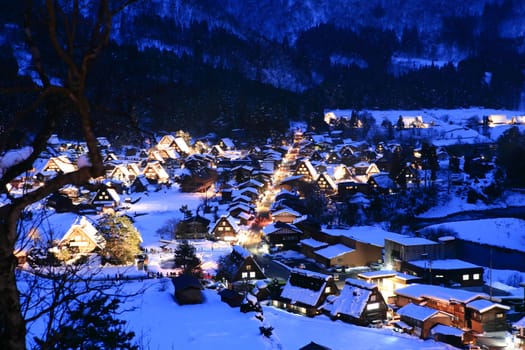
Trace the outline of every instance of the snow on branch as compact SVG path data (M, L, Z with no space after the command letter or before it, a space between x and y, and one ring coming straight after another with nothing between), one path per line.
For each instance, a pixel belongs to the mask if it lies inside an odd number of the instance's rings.
M27 146L22 148L10 150L6 152L3 156L0 156L0 177L2 177L6 170L20 163L29 158L33 151L33 147Z

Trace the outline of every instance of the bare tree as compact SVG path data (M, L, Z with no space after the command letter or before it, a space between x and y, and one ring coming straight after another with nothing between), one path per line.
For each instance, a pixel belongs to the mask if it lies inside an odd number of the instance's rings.
M0 194L6 199L0 209L0 296L0 349L26 349L26 320L22 311L16 277L17 260L14 254L18 242L24 239L18 229L21 217L28 206L39 201L67 184L79 185L104 174L101 154L97 148L97 140L92 128L92 114L86 91L86 84L90 65L97 57L108 42L114 16L134 0L125 0L119 1L99 0L95 8L96 12L92 21L86 21L81 18L79 0L45 0L43 9L41 3L28 0L23 26L34 69L38 75L39 83L30 87L36 98L28 107L20 111L5 132L4 136L11 134L30 116L30 120L39 127L31 135L27 135L23 143L8 143L6 137L0 137L0 154L2 167L0 169ZM57 175L35 190L18 195L11 193L9 184L30 169L37 158L46 148L47 142L58 123L67 118L78 120L84 140L87 144L89 161L74 172ZM60 84L55 84L46 70L46 63L43 58L41 36L35 29L37 22L47 28L46 39L50 43L56 60L60 62L63 74ZM80 32L86 33L86 25L89 27L85 42L79 43Z

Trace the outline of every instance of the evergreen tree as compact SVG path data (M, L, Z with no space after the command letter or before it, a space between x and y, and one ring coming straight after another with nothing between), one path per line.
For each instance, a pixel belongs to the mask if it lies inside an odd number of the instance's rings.
M201 273L201 261L197 256L195 247L185 240L183 240L177 247L175 251L175 265L182 268L184 274L191 274L195 276L200 277Z
M517 127L513 127L503 133L503 134L497 141L498 148L497 149L497 164L505 170L507 177L507 183L512 186L525 186L525 163L521 160L525 159L525 135L521 133Z
M140 245L142 241L141 235L133 225L131 221L127 216L111 214L112 215L104 215L99 221L97 227L99 231L106 241L102 254L110 261L115 264L128 264L133 263L136 255L140 253Z
M139 347L131 342L135 336L134 332L127 332L124 327L126 322L115 317L118 311L120 300L116 298L110 299L109 295L98 294L84 303L80 303L68 312L68 320L56 330L51 331L51 335L44 341L38 338L35 339L38 349L80 349L87 350L110 349L122 349L135 350Z

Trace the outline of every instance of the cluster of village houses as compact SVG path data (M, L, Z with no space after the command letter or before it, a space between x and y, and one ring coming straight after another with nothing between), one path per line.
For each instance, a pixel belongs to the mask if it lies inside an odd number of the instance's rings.
M510 329L508 314L514 307L504 299L499 299L483 291L483 268L458 255L457 238L445 237L437 241L385 231L377 228L319 226L303 211L299 184L304 181L315 184L322 195L362 206L370 205L369 197L376 194L386 195L422 185L422 166L417 147L408 153L413 155L394 177L390 172L392 155L401 151L402 144L381 142L375 145L347 138L341 129L321 134L296 130L291 141L284 139L262 146L251 145L241 149L231 138L209 140L203 139L193 143L183 136L164 135L150 148L125 147L120 154L114 154L107 139L99 137L99 147L105 153L106 177L93 180L91 187L82 188L66 187L48 198L47 203L58 211L91 212L116 211L127 203L120 199L134 193L154 191L177 182L183 191L212 192L216 201L182 219L188 228L185 238L209 238L232 242L232 256L237 263L238 270L231 278L231 288L223 291L224 299L232 305L242 305L248 296L255 303L271 298L271 305L308 316L324 314L336 319L360 325L369 325L391 320L390 324L398 330L426 338L430 337L458 346L472 342L483 343L485 338L496 339ZM324 267L382 266L337 283L333 275L296 268L291 269L289 278L279 294L269 291L265 273L252 254L240 246L241 237L255 225L261 228L262 237L273 249L295 249ZM76 158L85 152L83 144L65 144L55 136L49 140L48 152L42 155L42 163L31 173L10 183L12 190L34 189L58 172L67 173L76 169ZM59 249L75 248L76 253L90 253L101 247L104 243L88 220L80 217L59 241ZM463 137L461 145L438 146L436 154L439 160L461 158L463 151L484 164L470 169L492 169L483 156L492 150L495 143L478 135L470 145ZM181 304L199 302L201 283L186 276L181 276L174 282L176 297ZM419 117L406 117L398 132L413 135L415 129L432 129ZM458 166L451 170L455 175L456 185L463 185L469 176ZM262 205L270 192L272 202L267 206ZM241 293L248 284L251 293ZM218 205L227 210L218 212Z

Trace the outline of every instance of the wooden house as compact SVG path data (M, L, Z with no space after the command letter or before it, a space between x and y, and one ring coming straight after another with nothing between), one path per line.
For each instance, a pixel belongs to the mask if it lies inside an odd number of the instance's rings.
M402 288L395 290L396 297L394 302L399 308L410 303L421 305L440 311L444 312L453 316L451 325L458 328L469 329L479 333L488 332L497 332L502 330L506 327L507 321L506 313L509 309L508 307L500 304L488 295L484 293L478 293L460 289L424 284L412 284Z
M384 255L385 263L392 265L395 270L401 271L403 262L414 260L437 260L442 258L443 252L443 246L436 242L420 237L399 236L397 237L393 237L385 238L385 250Z
M285 249L296 248L299 242L303 237L303 232L293 225L281 222L276 222L263 227L263 233L271 246L273 247Z
M73 211L75 207L74 207L72 199L65 195L57 192L55 192L46 198L46 206L54 208L57 213L60 213L69 212Z
M155 148L152 148L148 150L147 161L150 162L158 162L162 164L165 160L162 156L160 151Z
M368 184L371 192L379 194L392 194L397 192L397 187L395 183L388 173L381 173L377 174L371 176L368 180Z
M228 138L221 138L218 143L218 144L221 148L222 149L227 151L234 150L235 150L236 147L235 144L232 139Z
M254 207L250 205L245 203L233 203L233 204L229 206L227 210L230 216L234 217L238 217L241 213L250 214L254 211Z
M134 180L130 183L129 190L131 192L137 193L141 192L145 192L148 190L149 182L144 175L139 175L134 178Z
M183 137L176 137L170 134L169 134L162 137L157 144L157 149L166 149L173 148L178 153L186 155L190 154L190 148L189 146Z
M476 333L483 334L488 334L494 332L505 332L507 329L507 312L511 309L508 306L485 299L477 299L466 304L467 314L468 315L467 326Z
M265 187L265 183L252 178L251 178L246 181L238 184L237 187L240 190L247 188L249 188L256 189L258 193L262 193L263 192ZM253 170L252 173L253 175Z
M346 200L357 193L369 194L370 190L370 186L368 183L364 183L353 181L342 181L337 184L337 194L341 200Z
M300 183L306 179L304 175L300 174L301 175L295 175L285 178L278 183L277 186L280 190L290 191L294 190L298 188Z
M245 196L250 198L251 202L255 202L259 197L260 194L256 188L252 187L244 187L244 188L236 190L234 194L234 197L241 196Z
M41 172L49 172L66 173L74 172L77 168L70 159L66 156L60 156L56 157L51 157L44 166L41 170Z
M338 228L330 228L324 227L311 233L311 237L314 241L311 250L307 247L302 249L306 255L314 259L318 262L326 266L332 266L336 265L349 267L360 266L369 266L383 262L383 252L386 239L395 240L403 240L406 236L391 232L376 227L362 226L364 227ZM310 242L306 239L307 246Z
M253 171L253 167L245 165L241 165L235 167L231 169L231 173L233 177L234 180L238 183L240 183L248 181L251 177L252 171Z
M280 222L292 224L294 221L302 216L302 214L292 209L286 207L272 212L271 214L272 216L272 220L275 222Z
M198 278L189 274L183 274L171 279L174 286L174 296L175 300L179 305L194 304L201 304L203 301L202 286Z
M351 278L347 278L343 287L339 295L328 297L327 301L323 306L323 310L333 319L339 319L343 321L363 326L368 325L376 321L383 321L387 319L387 313L388 307L382 295L379 290L377 285L360 280Z
M405 189L409 188L418 187L421 182L421 178L418 170L414 166L409 164L403 167L395 177L394 181L398 187Z
M321 172L315 180L320 190L321 191L330 194L337 192L337 185L331 176L326 172Z
M425 259L423 260L419 259L402 263L402 270L409 274L415 275L430 284L435 284L449 286L474 287L480 287L484 285L483 276L484 268L480 266L458 259L443 259L433 260Z
M313 258L318 262L322 264L326 267L339 266L356 266L353 262L352 255L356 250L345 245L340 243L337 243L315 250L313 254Z
M339 152L332 150L327 154L326 161L327 164L339 164L342 162L342 158Z
M237 236L240 231L240 229L234 219L230 216L225 216L223 215L215 222L209 233L213 237L217 239L232 242L237 240Z
M352 166L354 170L354 178L358 180L358 182L362 182L366 183L371 176L381 173L379 169L375 163L370 163L365 161L361 161L352 165Z
M435 325L440 324L450 326L452 323L453 316L444 312L424 306L417 305L412 303L410 303L395 311L400 317L400 321L410 326L411 330L410 333L424 339L428 338L430 334L430 331Z
M86 217L82 216L83 217L78 217L61 239L59 243L59 248L69 250L76 253L83 254L90 253L97 250L103 249L105 245L105 239L99 234L97 229L88 221Z
M232 248L232 253L230 254L230 258L234 264L236 268L231 277L231 281L234 285L234 289L236 284L257 280L262 280L266 278L266 277L262 269L254 258L249 251L238 245L234 245Z
M67 156L63 155L64 156L53 157L49 158L46 163L35 175L36 179L39 181L46 181L52 178L58 174L63 174L72 172L77 170L77 167Z
M335 181L340 181L349 180L352 178L353 174L350 168L343 164L340 164L334 168L333 176Z
M108 177L110 179L116 181L118 181L125 184L129 184L134 180L136 176L131 174L127 166L125 165L118 165L113 168Z
M273 301L273 306L284 309L290 312L296 313L312 317L321 313L320 307L325 303L326 299L329 295L338 294L339 291L331 275L327 275L302 269L292 269L287 282L283 288L279 298Z
M144 168L143 171L143 175L150 181L160 184L169 182L169 175L161 164L161 163L156 161L154 162L148 162Z
M300 241L300 245L301 253L307 257L310 258L314 258L316 250L324 248L330 245L329 243L321 241L319 241L313 238L307 238Z
M106 187L101 187L95 194L91 201L91 204L97 207L107 207L114 208L120 206L120 197L114 188Z
M294 175L302 175L304 180L308 181L312 181L318 177L318 174L311 162L307 159L298 162L298 164L294 173Z
M177 239L203 239L207 237L208 233L208 228L211 220L197 214L184 219L180 220L177 235Z

